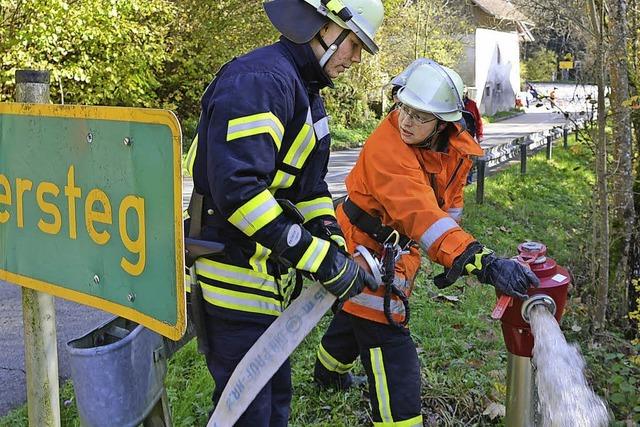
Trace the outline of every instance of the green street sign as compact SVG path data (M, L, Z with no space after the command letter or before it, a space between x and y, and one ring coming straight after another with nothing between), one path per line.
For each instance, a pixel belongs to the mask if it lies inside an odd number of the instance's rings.
M97 308L130 319L174 340L182 336L186 328L182 223L181 134L179 123L171 112L147 109L30 104L0 104L0 279Z

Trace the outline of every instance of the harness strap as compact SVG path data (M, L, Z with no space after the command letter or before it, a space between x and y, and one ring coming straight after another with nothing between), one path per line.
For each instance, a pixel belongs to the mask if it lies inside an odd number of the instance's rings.
M391 227L383 225L380 219L371 215L359 207L347 197L343 203L343 209L352 224L366 233L380 244L384 244L393 234L398 233L400 237L398 244L403 249L415 244L415 242L407 236L396 231Z

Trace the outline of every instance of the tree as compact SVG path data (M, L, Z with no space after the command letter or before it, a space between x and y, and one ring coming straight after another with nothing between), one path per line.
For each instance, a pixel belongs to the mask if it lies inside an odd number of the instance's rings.
M528 81L547 81L552 80L557 68L557 57L556 53L545 48L542 48L531 55L531 57L525 61L525 68L526 72L522 79Z

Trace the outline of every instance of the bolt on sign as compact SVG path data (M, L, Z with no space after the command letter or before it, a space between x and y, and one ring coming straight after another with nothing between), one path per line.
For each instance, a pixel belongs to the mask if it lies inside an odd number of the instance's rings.
M181 338L186 327L181 203L182 195L181 168L181 133L178 121L170 111L147 109L0 103L0 279L100 309L130 319L172 339Z

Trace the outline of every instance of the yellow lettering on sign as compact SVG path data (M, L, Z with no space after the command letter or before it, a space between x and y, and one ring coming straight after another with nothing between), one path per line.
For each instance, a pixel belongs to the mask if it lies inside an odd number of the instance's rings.
M138 259L135 265L124 257L121 258L121 267L128 273L134 276L139 276L144 270L146 259L146 239L145 224L144 199L131 195L127 195L121 202L119 209L119 228L121 240L126 248L134 255L138 255ZM127 211L132 208L137 216L138 227L137 240L132 240L127 231Z
M12 203L11 189L9 181L5 175L0 174L0 186L4 188L3 193L0 193L0 204L11 205ZM10 218L10 213L6 210L0 210L0 223L6 223Z
M53 218L53 223L47 223L42 217L38 222L38 228L45 233L52 234L58 234L61 228L61 216L59 208L53 203L45 201L44 194L48 193L54 195L52 196L57 197L60 191L56 185L52 183L43 181L37 186L36 194L37 202L42 212L51 215Z
M26 191L31 191L33 182L27 179L16 178L16 195L17 217L17 225L20 229L24 227L24 213L23 196Z
M68 168L67 179L67 185L63 188L65 188L65 194L68 199L69 227L69 237L74 240L77 238L77 232L76 209L75 198L81 198L81 189L75 186L74 170L74 166L72 165Z
M88 194L85 203L85 222L87 231L92 240L96 243L102 245L106 244L110 238L109 232L105 230L100 232L97 231L94 226L94 222L105 224L112 224L112 213L111 204L107 196L102 190L96 189L92 189ZM97 201L102 205L102 209L97 211L93 209L94 205Z

